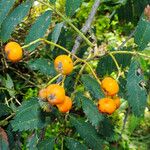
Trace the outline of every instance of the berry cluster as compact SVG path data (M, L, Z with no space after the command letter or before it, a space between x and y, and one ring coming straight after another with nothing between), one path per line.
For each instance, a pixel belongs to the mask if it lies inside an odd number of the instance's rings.
M98 104L98 108L100 112L108 114L112 114L115 110L119 108L121 101L120 103L120 99L117 95L117 94L119 91L119 87L117 81L110 77L106 77L102 80L101 87L106 97L101 99L99 99Z

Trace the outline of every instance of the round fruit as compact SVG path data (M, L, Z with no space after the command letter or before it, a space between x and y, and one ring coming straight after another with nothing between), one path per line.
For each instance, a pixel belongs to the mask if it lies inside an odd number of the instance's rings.
M55 69L60 73L64 75L67 75L71 73L73 69L73 62L71 58L69 56L65 55L60 55L58 56L57 56L54 62Z
M99 100L98 103L98 107L99 111L103 113L112 114L116 109L116 105L114 101L112 99L108 98L103 98Z
M121 102L119 97L116 97L113 99L116 105L116 109L120 107Z
M63 103L57 105L58 108L60 112L65 113L69 111L71 109L72 105L72 101L70 97L66 96L65 95L65 99Z
M39 98L43 100L46 100L47 96L47 89L41 89L39 92Z
M17 62L22 59L23 51L21 47L18 43L14 42L10 42L6 44L5 48L5 52L8 60L10 60L12 62Z
M64 88L57 84L52 84L48 86L47 89L47 96L48 102L52 105L54 105L59 104L63 102L65 98L65 92Z
M119 87L117 81L110 77L106 77L102 80L101 85L102 89L103 89L105 94L111 96L112 96L118 93L119 89Z

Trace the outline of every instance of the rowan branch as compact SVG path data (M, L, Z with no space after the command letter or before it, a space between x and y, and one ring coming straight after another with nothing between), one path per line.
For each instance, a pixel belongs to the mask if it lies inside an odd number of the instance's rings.
M90 28L91 26L91 24L93 20L98 8L100 4L100 0L95 0L95 3L93 5L87 20L86 21L83 27L82 26L81 32L85 35ZM83 40L81 36L77 36L75 42L75 43L71 52L71 53L75 54L80 45L82 41Z

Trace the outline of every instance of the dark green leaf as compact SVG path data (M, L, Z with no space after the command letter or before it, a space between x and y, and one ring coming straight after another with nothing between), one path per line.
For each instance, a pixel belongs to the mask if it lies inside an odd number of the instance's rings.
M54 64L46 59L42 58L40 58L38 59L30 60L28 63L28 65L31 70L36 70L46 75L51 75L52 76L56 74L56 72L54 68Z
M5 20L3 21L1 29L1 37L3 42L7 41L10 37L11 34L14 29L24 18L27 14L31 6L31 1L27 1L23 3L16 8L13 12L9 14Z
M41 150L53 150L54 149L55 139L54 137L50 137L52 138L48 138L42 141L38 144L38 149Z
M45 13L40 16L32 26L25 40L25 44L31 43L30 42L35 40L39 38L42 38L45 34L51 22L51 20L52 12L50 11L46 11ZM33 50L40 44L38 43L37 43L33 45L29 47L28 46L28 50L32 51Z
M150 41L150 35L149 37L150 33L150 22L142 17L140 20L136 29L135 36L135 43L139 46L139 50L144 50L147 46Z
M60 33L64 23L62 22L57 24L56 25L51 35L51 41L54 41L52 42L57 43L58 39L60 35ZM55 49L54 48L54 46L52 46L51 50Z
M78 9L79 8L82 2L82 0L66 0L66 8L65 12L66 10L66 15L71 17L75 12L77 8Z
M135 60L132 60L127 77L127 84L126 89L127 87L127 93L128 99L127 99L131 108L132 108L132 112L133 112L135 116L141 116L145 113L144 112L146 106L147 94L145 88L143 87L144 81L144 80L141 69L139 62Z
M65 138L66 145L69 150L74 150L72 149L79 150L88 150L88 148L85 144L81 143L78 141L72 138L66 137L68 138Z
M76 118L71 116L70 120L72 125L76 128L77 131L84 140L88 145L91 149L96 150L101 150L102 148L102 141L98 135L96 131L91 124L82 120L80 120Z
M93 78L88 75L83 75L81 79L86 89L87 90L91 93L94 98L98 100L99 99L103 97L104 97L104 95L98 82Z
M86 115L86 116L88 119L92 124L93 125L98 129L100 125L100 123L103 119L104 118L102 114L99 112L97 107L92 101L87 98L83 96L82 96L81 100L82 98L82 104L83 110Z
M14 131L18 131L17 130L21 131L37 129L42 128L45 124L45 120L43 119L45 119L41 112L39 102L38 104L38 99L34 98L30 99L28 101L24 101L23 103L18 109L14 118L15 119L11 121L11 125L12 125Z
M57 1L55 0L50 0L51 3L55 3Z
M15 1L16 0L1 0L0 3L0 25L1 25L3 21L9 12Z
M4 104L2 103L0 103L0 117L3 116L4 116L12 112L11 109Z
M36 146L37 146L38 140L39 140L36 133L33 133L32 135L28 137L27 142L27 148L30 150L38 150Z
M8 141L7 141L1 136L1 132L0 134L0 150L9 150L9 148Z

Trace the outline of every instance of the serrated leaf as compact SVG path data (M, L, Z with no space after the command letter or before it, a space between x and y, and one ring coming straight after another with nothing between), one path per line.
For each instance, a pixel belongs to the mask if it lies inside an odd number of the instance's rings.
M106 55L106 56L101 57L99 60L96 70L97 75L100 77L102 77L106 75L106 74L110 75L113 72L118 71L116 65L110 55ZM128 54L115 54L114 56L119 65L120 68L121 66L122 70L128 66L129 64L130 66L130 60L131 62L132 55ZM129 51L130 49L128 48L127 50Z
M87 91L88 90L94 98L98 100L99 99L103 97L104 97L104 95L102 91L101 92L101 88L99 84L95 79L88 75L83 75L81 79Z
M40 72L45 75L51 75L52 76L56 74L56 72L54 68L54 64L46 59L42 58L37 59L31 60L28 62L29 69L30 68L32 70L36 70Z
M38 140L39 140L37 135L38 134L34 133L29 137L28 136L27 143L26 147L30 150L38 150L37 147Z
M29 32L25 40L25 44L31 43L30 42L35 40L39 38L42 38L45 34L51 22L52 11L51 13L51 11L47 11L39 17L38 18L35 23L34 23L29 31ZM35 44L30 46L29 48L28 46L28 50L32 51L33 50L39 45L39 42Z
M78 141L72 138L66 137L68 138L65 138L66 145L69 150L74 150L72 149L79 150L88 150L88 148L85 144L81 143Z
M7 115L12 112L11 109L4 104L2 103L0 103L0 117L3 116Z
M2 23L5 18L9 12L15 1L16 0L6 0L8 1L4 0L1 0L0 3L0 27Z
M9 75L8 73L7 76L7 77L5 81L5 85L7 89L7 91L8 91L10 96L13 97L15 96L14 84L12 79Z
M3 138L0 134L0 149L3 150L9 150L9 146L7 141L4 139Z
M60 33L64 23L62 22L57 24L56 25L51 35L51 41L54 41L52 42L57 43L58 39L60 35ZM54 48L54 46L52 46L51 49L52 51Z
M31 130L41 128L45 125L45 120L43 119L45 119L41 112L39 102L38 104L38 100L37 98L33 98L27 101L24 101L23 103L18 109L14 118L11 122L12 127L14 131L18 131L16 130L22 131Z
M96 131L90 123L83 121L85 120L80 120L76 118L71 116L70 118L71 124L75 127L77 131L87 144L91 149L96 150L101 150L102 148L102 141L98 135Z
M66 0L66 7L65 12L66 10L66 15L71 17L80 6L82 2L82 0Z
M96 129L98 129L100 125L100 123L104 118L102 114L98 111L98 107L90 100L87 98L83 96L82 96L81 100L82 98L82 104L83 110L86 115L86 116L88 119L92 124L92 125L96 127Z
M149 37L150 33L150 22L142 17L139 22L137 27L136 29L135 36L134 40L135 38L135 43L139 46L139 50L144 50L147 46L150 41L150 35Z
M23 3L16 8L15 8L13 12L9 14L3 22L1 28L1 37L3 42L5 42L9 39L11 34L16 26L22 21L27 14L31 6L32 2L31 1L27 1Z
M145 89L142 85L143 82L144 84L144 79L142 73L139 62L135 60L132 60L127 77L127 83L126 87L127 89L127 93L128 99L127 99L129 104L132 109L133 114L138 117L143 115L144 114L144 110L146 106L147 94Z
M52 138L48 138L42 141L38 144L38 149L41 150L53 150L54 149L55 139L54 137L50 137Z

